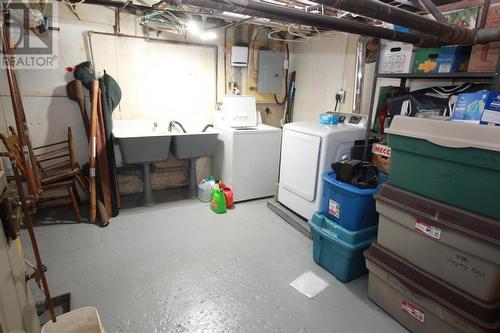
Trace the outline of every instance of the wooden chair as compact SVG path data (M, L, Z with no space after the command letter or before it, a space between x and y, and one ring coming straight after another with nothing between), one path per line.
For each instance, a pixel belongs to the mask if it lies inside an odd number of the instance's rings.
M39 168L39 172L36 177L42 193L47 191L66 190L68 194L62 196L42 197L37 201L40 203L68 198L70 199L77 221L81 223L80 207L80 199L75 184L77 181L88 195L88 187L81 173L80 167L74 160L74 152L71 128L68 128L68 135L67 140L61 141L56 143L34 148L31 153L35 156L35 160ZM18 166L22 166L22 153L18 143L18 138L13 127L8 127L12 134L8 137L2 134L0 136L6 148L15 158ZM20 172L24 174L24 170L20 168Z
M82 174L80 167L75 161L74 154L74 144L71 129L71 127L68 127L67 138L66 140L46 145L33 148L33 152L39 168L41 184L44 185L51 184L66 179L73 179L77 181L88 196L88 185ZM16 134L13 128L8 127L14 136Z

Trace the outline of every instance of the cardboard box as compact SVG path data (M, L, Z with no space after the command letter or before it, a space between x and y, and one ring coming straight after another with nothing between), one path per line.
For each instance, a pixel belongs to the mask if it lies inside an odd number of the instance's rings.
M434 72L441 73L466 72L471 52L471 46L448 46L446 47L442 47L439 51L436 68Z
M500 93L496 93L490 92L486 101L486 102L484 111L482 115L480 123L485 125L489 125L500 126Z
M469 72L496 72L497 61L500 54L500 42L494 42L482 45L474 45L472 48L468 69ZM487 14L486 23L485 28L493 28L500 27L500 4L495 4L490 7Z
M483 92L467 93L462 93L457 96L457 101L455 104L451 120L456 121L470 122L475 123L479 123L480 120L485 107L485 103L488 96L488 91L481 91Z
M412 54L413 46L409 44L397 42L388 42L381 45L378 73L409 73L411 68L413 57L413 52Z
M373 144L372 151L372 163L373 163L378 166L380 172L389 173L390 171L391 153L391 149L389 146L381 144Z
M443 14L447 20L449 24L458 26L463 28L474 29L477 25L479 15L480 7L478 6L473 7L469 6L467 8L463 8L447 12L443 12Z
M500 42L495 42L482 45L475 45L472 47L471 56L469 61L468 72L495 72L498 58L500 54Z
M440 49L436 48L420 48L415 53L415 59L413 69L413 73L431 73L436 72L437 66L437 62L439 55Z

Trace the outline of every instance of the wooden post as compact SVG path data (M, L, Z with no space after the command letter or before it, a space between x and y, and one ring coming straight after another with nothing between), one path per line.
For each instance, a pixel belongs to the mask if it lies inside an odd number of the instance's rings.
M42 262L32 222L32 217L26 198L22 182L22 178L14 157L9 154L9 156L11 163L22 209L24 218L24 223L28 231L36 262L36 273L39 274L45 296L45 300L46 304L49 309L52 321L56 323L56 317L54 304L50 294L45 274L45 269Z
M91 88L91 117L90 132L89 143L90 147L89 152L89 173L90 199L89 197L90 205L90 222L95 224L96 220L96 202L97 198L96 177L96 167L97 145L97 128L98 122L97 115L99 87L98 80L93 80Z
M28 128L21 98L14 70L10 61L6 61L5 66L10 93L15 119L19 142L19 145L22 151L23 165L22 167L25 171L25 176L28 186L29 191L35 201L37 201L41 190L41 185L37 180L36 174L38 173L38 168L36 163L33 159L31 143L29 137ZM2 18L0 26L0 31L3 53L8 59L11 54L9 38L7 31L5 28L5 18ZM3 15L4 10L3 1L0 5L0 15Z
M110 187L110 178L107 154L106 145L106 138L103 115L101 90L99 88L97 107L97 150L97 163L99 171L99 178L100 190L102 198L101 198L106 209L107 216L112 216L111 190Z

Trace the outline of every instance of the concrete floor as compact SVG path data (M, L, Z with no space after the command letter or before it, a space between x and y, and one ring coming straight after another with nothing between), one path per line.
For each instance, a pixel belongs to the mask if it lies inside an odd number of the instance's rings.
M41 215L45 221L36 230L44 262L48 268L47 275L52 296L71 292L72 308L92 305L98 309L107 332L361 332L406 332L401 326L382 311L367 298L367 280L366 276L346 284L340 282L312 261L312 242L295 230L267 208L265 200L242 203L224 215L215 215L207 205L196 200L178 200L183 197L174 191L169 196L177 200L159 204L151 208L140 207L123 209L118 217L113 219L108 227L103 229L89 224L76 224L59 217L51 219L50 214ZM311 301L288 285L290 282L310 269L331 285ZM130 208L136 199L129 199L124 203ZM66 214L71 220L71 210Z

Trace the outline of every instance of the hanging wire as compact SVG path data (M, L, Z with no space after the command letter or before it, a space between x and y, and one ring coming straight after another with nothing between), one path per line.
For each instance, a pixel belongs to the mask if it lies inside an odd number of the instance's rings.
M275 29L271 30L268 34L268 38L272 40L279 41L287 43L304 43L308 42L312 40L318 40L324 37L329 37L339 35L340 33L333 31L320 31L317 27L305 28L293 23L286 26L286 31L290 35L297 38L283 38L278 34L284 31L283 29ZM314 32L314 34L311 33Z
M87 0L82 0L71 2L73 1L66 0L62 0L63 2L64 3L69 6L73 6L84 3Z
M168 32L176 34L184 34L186 30L186 24L180 19L170 11L165 11L156 11L145 15L139 18L140 25L155 30Z

